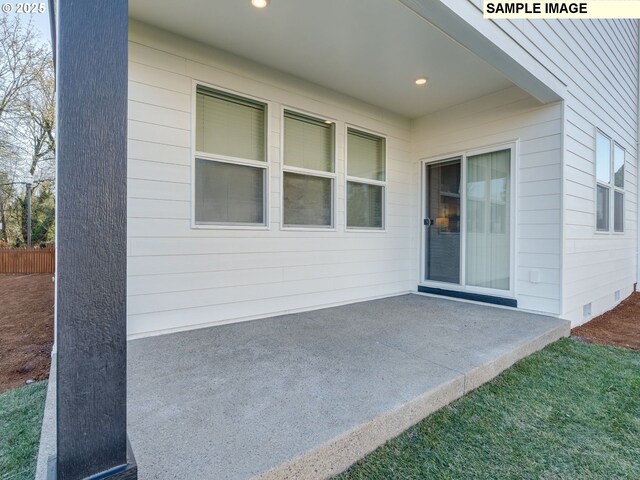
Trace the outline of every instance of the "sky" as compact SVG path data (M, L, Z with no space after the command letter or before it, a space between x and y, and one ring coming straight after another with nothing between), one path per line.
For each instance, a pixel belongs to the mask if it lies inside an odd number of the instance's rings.
M41 38L43 42L47 42L50 46L51 41L50 30L50 24L48 6L48 1L46 4L46 9L45 13L39 14L30 14L32 20L34 25L39 32Z
M0 12L0 15L6 15L19 16L26 23L31 19L32 23L38 32L38 40L51 46L49 11L49 1L37 2L38 4L42 3L44 6L44 13L35 13L31 14L17 13L16 3L28 3L26 2L20 2L0 0L2 7L3 12L6 4L11 4L12 8L10 13L4 13Z

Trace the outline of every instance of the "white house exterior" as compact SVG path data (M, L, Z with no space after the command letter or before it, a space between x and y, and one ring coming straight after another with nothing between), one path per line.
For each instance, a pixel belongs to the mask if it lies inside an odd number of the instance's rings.
M638 175L640 34L638 20L484 20L480 0L190 0L60 0L50 2L57 78L56 319L55 372L49 385L46 419L55 432L54 447L43 442L39 472L51 478L137 478L137 466L127 438L127 340L414 292L488 303L570 320L574 327L615 306L633 291L638 277ZM500 334L483 334L480 341L498 357L498 363L471 364L478 386L523 356L568 332L566 321L466 305L480 311L561 324L516 345L514 352L498 353L491 346L506 341ZM415 404L392 400L413 411L370 446L374 447L433 410L412 410ZM455 368L456 381L443 382L454 398L464 394L468 377ZM186 338L189 334L205 342L215 329L142 340L138 343ZM474 328L499 320L482 313ZM342 467L369 451L361 446ZM441 352L449 362L458 350L446 348ZM431 371L422 372L434 397ZM426 307L439 303L406 296ZM400 373L407 374L403 353ZM438 326L448 319L438 312ZM419 396L423 408L431 397ZM191 390L173 385L183 395Z
M171 2L131 1L129 36L128 227L128 334L133 337L219 324L417 291L419 286L482 300L493 296L506 305L569 319L575 326L613 307L633 291L637 276L638 25L636 21L483 20L480 1L275 2L261 11L244 2L193 2L191 13L178 14ZM225 139L212 140L207 152L199 151L198 135L211 136L221 113L198 113L197 101L219 94L265 106L260 161L219 151L245 139L240 123L226 126ZM384 171L376 178L362 179L348 170L348 129L380 137L384 150ZM206 190L224 187L214 179L224 168L264 178L263 191L252 198L246 183L225 185L237 195L223 198ZM368 189L372 185L368 204L355 193L352 208L382 209L367 228L347 226L348 188ZM325 171L301 170L302 161L285 159L285 143L298 153L306 141L311 154L329 157L335 163ZM380 52L381 61L402 51L407 56L392 65L399 88L384 96L390 74L379 71L379 62L366 72L366 61L385 43L391 52ZM218 218L215 211L246 200L263 210L252 225L241 212ZM327 58L304 57L318 52L317 24L335 17L337 26L326 41ZM276 28L293 22L310 35L299 45L289 42L290 52L277 50L288 43ZM310 131L323 129L320 122L305 133L294 128L301 118L330 122L330 145ZM356 43L385 24L394 33L368 46L346 44L350 34ZM434 192L437 175L458 175L455 192ZM597 229L597 184L609 205ZM325 62L337 77L316 78L315 62ZM598 168L610 177L596 179L596 132L602 133ZM361 29L356 34L339 31L360 17ZM198 158L210 178L198 186ZM289 214L318 225L298 225L284 219ZM425 53L426 61L416 54L432 45L447 53ZM493 174L486 171L492 152L507 152L493 162ZM202 200L209 211L198 220L195 208ZM356 53L367 57L354 62L353 73L345 70ZM429 77L427 86L413 85L414 78ZM624 155L624 180L617 171ZM446 174L441 161L452 161ZM248 28L256 29L255 38L246 34ZM254 44L259 34L265 45Z

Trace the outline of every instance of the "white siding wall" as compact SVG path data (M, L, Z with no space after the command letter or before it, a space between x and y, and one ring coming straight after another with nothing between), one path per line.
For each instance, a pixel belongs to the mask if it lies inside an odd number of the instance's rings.
M420 159L460 153L470 149L517 141L516 176L516 278L515 289L519 307L559 315L561 306L561 211L560 204L561 186L562 104L544 106L516 86L424 117L414 122L413 130L414 146L414 157ZM530 283L530 270L539 271L539 283Z
M491 38L499 45L505 41L513 42L531 54L527 67L534 72L546 69L566 84L563 184L564 198L564 261L563 316L576 324L584 323L583 306L592 302L592 317L615 306L615 292L620 290L622 299L630 294L637 277L637 196L638 164L637 160L638 78L638 20L625 19L570 21L548 20L499 20L494 22L509 37ZM595 226L595 133L597 127L624 147L627 153L625 176L625 234L596 234ZM477 8L464 10L464 15L481 15L481 0L466 0Z
M415 289L418 264L415 222L417 217L417 184L413 175L415 163L410 156L410 121L323 89L145 25L131 21L129 62L128 279L129 332L131 336L224 322L402 293ZM192 91L193 79L270 100L270 231L247 230L195 229L190 228ZM337 232L280 231L280 136L282 104L337 120ZM387 138L388 191L386 232L360 233L345 232L344 122L385 134Z

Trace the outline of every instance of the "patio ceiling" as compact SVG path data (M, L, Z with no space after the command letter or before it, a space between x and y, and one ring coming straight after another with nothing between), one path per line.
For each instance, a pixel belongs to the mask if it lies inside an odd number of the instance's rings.
M408 117L415 118L513 85L505 76L398 1L384 0L275 0L265 9L255 9L248 0L194 0L179 2L171 0L131 0L129 10L131 17L207 44ZM429 77L427 87L416 86L414 82L418 77Z

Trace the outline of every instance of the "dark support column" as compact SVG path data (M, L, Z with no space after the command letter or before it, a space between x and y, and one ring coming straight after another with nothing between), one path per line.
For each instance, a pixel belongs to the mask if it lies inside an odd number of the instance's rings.
M97 475L101 478L136 478L136 466L127 455L126 405L126 236L128 1L124 0L57 0L57 211L57 439L56 478L60 480L83 479Z

